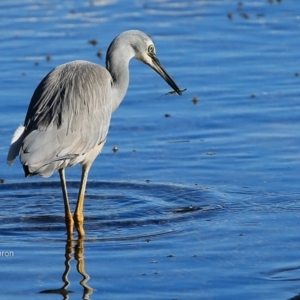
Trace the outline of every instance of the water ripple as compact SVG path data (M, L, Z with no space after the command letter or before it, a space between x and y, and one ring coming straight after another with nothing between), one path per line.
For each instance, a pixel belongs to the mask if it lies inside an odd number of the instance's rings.
M85 227L88 234L93 238L106 240L146 239L151 237L174 232L184 231L187 226L190 231L197 226L195 220L199 221L223 209L222 203L215 201L212 190L201 187L191 187L174 184L160 184L133 182L89 182L85 202ZM2 184L0 190L2 201L2 209L0 213L3 235L15 232L45 232L51 230L58 231L60 235L65 232L63 210L63 205L60 182L48 182ZM71 207L75 206L79 182L68 182L69 195Z

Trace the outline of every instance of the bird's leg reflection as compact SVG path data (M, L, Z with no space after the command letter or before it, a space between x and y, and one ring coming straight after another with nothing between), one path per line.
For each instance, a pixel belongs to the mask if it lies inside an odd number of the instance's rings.
M65 260L64 262L65 268L64 272L62 276L62 280L64 283L62 287L57 289L44 290L39 293L52 294L60 294L64 297L61 299L65 300L70 299L69 296L70 293L73 293L73 291L66 289L69 287L70 283L68 276L71 269L71 263L73 253L74 253L74 257L77 262L77 271L84 278L80 282L80 284L83 288L83 295L82 299L89 299L89 295L93 294L94 289L87 285L88 280L90 279L89 275L85 272L84 251L84 239L79 239L74 247L74 241L69 239L66 241L65 252Z
M80 282L84 289L83 295L83 299L89 299L89 295L93 293L94 289L87 285L87 281L88 282L90 278L88 274L85 271L84 251L84 239L79 239L76 245L75 246L75 252L74 256L77 262L77 270L83 277L83 278Z

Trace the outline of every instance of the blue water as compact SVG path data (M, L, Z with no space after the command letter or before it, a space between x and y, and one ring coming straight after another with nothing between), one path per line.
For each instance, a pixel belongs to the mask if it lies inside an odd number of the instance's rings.
M101 1L4 1L0 2L0 53L1 69L0 92L0 193L0 299L63 299L67 289L69 299L169 299L291 299L300 294L300 246L299 242L300 198L298 178L300 170L300 104L300 54L299 50L300 2L295 0L217 1ZM46 179L37 177L25 178L19 161L9 168L5 162L11 136L19 124L23 122L32 93L42 78L55 66L76 59L84 59L104 65L106 49L115 36L127 29L140 29L149 34L155 42L159 59L181 88L187 88L183 96L165 95L171 89L154 71L136 61L130 63L130 86L124 101L113 116L108 139L102 153L95 162L90 173L84 210L87 239L82 243L67 245L63 214L63 204L58 174ZM73 210L79 186L80 167L67 169L68 190ZM94 46L88 42L93 39L99 42ZM96 55L100 49L102 59ZM116 145L118 152L111 151Z

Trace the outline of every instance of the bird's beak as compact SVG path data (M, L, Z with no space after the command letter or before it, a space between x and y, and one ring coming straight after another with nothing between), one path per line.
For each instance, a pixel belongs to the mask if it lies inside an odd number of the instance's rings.
M161 64L157 57L153 54L147 54L150 56L151 60L148 64L148 62L145 62L160 75L173 89L178 95L182 95L182 92L177 85L164 68Z

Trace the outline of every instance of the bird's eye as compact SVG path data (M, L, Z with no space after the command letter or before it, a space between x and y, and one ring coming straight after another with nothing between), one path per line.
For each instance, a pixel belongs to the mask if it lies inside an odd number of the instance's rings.
M151 45L148 47L148 51L150 54L154 54L155 52L154 47L155 46Z

